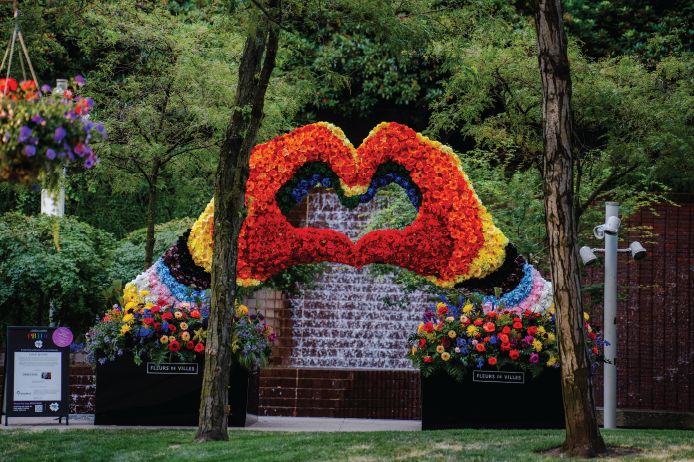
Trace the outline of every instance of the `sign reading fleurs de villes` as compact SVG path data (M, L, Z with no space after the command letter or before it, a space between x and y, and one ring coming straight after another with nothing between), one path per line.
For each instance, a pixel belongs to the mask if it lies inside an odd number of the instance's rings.
M3 400L6 417L5 422L7 426L7 417L27 417L44 416L69 417L69 346L73 338L71 331L64 327L8 327L7 336L7 348Z
M524 372L487 371L483 371L475 370L473 373L473 382L486 382L509 383L513 383L524 384Z
M147 374L183 374L198 375L198 363L162 363L158 365L153 362L147 362Z

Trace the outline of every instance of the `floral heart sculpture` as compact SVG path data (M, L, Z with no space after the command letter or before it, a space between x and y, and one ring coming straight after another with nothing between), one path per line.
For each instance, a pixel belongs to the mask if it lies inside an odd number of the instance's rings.
M482 278L498 270L504 262L508 240L494 225L491 217L475 193L456 156L451 149L427 138L398 123L382 123L373 130L357 150L338 128L325 122L306 126L254 148L250 161L250 175L247 185L246 202L249 212L242 228L239 242L238 283L244 286L256 285L278 272L297 264L327 261L359 267L371 263L386 263L405 268L426 277L439 286L450 287L472 278ZM285 215L292 203L299 203L310 187L318 183L335 188L341 200L349 206L370 200L380 186L393 181L406 188L408 195L419 212L414 222L404 230L371 231L354 244L345 234L332 230L292 227ZM192 229L188 244L194 263L209 270L212 254L213 203Z

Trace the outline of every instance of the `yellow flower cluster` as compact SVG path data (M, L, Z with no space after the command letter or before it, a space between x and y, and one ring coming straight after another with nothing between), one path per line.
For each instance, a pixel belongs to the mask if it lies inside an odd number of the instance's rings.
M188 247L194 262L199 266L203 267L207 272L211 272L211 268L213 255L213 251L214 207L214 198L207 206L199 218L194 224L188 239Z

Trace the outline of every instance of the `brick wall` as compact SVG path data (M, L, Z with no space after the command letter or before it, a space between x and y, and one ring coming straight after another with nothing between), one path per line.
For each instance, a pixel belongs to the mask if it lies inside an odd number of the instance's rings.
M679 207L662 204L655 207L657 215L646 209L638 213L627 223L631 226L651 226L657 235L654 239L658 244L643 244L648 251L648 258L640 262L634 262L629 254L619 254L618 281L620 293L627 298L618 303L618 407L632 409L685 411L694 413L694 338L692 320L694 312L694 206L689 197L676 197ZM590 269L584 283L595 284L604 282L603 266L597 265ZM597 405L603 405L602 373L598 371L595 377ZM636 238L624 235L619 247L624 248ZM599 321L603 315L601 302L596 308Z

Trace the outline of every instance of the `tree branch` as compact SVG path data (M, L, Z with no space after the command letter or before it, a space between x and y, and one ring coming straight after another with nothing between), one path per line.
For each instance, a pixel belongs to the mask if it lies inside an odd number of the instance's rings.
M596 198L600 193L611 181L619 179L637 168L639 164L637 163L618 174L616 172L612 172L594 191L588 199L584 201L583 205L576 209L575 213L577 221L585 211Z

